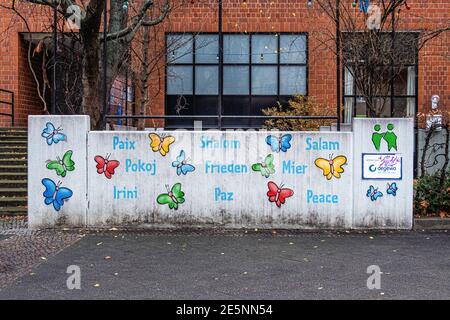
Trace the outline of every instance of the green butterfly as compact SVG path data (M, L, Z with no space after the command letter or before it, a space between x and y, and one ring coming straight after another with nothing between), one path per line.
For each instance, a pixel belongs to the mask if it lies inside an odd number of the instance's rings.
M181 183L175 183L169 192L169 187L170 186L166 185L167 193L160 194L157 198L157 202L162 205L164 204L168 204L169 208L177 210L178 209L178 205L185 202L184 196L185 194L181 189Z
M75 167L74 168L75 162L71 159L73 152L74 151L70 150L64 154L62 160L58 157L57 156L57 160L52 161L48 161L46 167L51 170L56 170L57 175L60 176L65 177L67 173L67 171L74 171Z
M255 171L260 171L262 175L266 177L267 178L272 174L276 173L275 172L273 161L273 156L274 155L270 154L266 156L265 160L261 163L256 163L252 165L252 170Z

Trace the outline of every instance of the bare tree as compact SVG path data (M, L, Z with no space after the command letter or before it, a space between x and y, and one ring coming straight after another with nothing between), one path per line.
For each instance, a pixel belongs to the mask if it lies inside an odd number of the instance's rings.
M317 3L320 13L324 13L330 18L331 24L314 34L322 47L336 54L335 42L340 41L342 49L342 61L343 69L349 71L355 84L355 93L365 101L370 117L381 117L389 100L381 98L388 95L394 83L409 65L413 65L417 54L425 45L429 41L450 30L449 22L445 21L441 24L434 24L430 30L427 17L413 17L428 27L418 28L420 32L414 33L401 31L402 12L410 10L406 0L387 0L371 1L372 5L364 9L362 13L356 13L357 9L348 1L341 1L339 21L336 14L336 0L313 0ZM337 40L335 32L338 21L340 25L340 32Z
M79 5L84 13L80 18L80 25L77 34L80 46L82 95L81 112L90 116L92 128L100 129L102 125L102 110L104 91L102 85L103 64L102 59L102 43L107 40L106 67L106 76L107 90L109 91L115 78L119 73L134 39L138 31L143 27L152 27L162 23L167 17L175 5L169 0L137 0L133 1L115 0L82 0L78 1L66 0L56 0L58 14L64 18L70 18L71 14L68 8L73 5ZM53 8L54 0L27 0L25 1L39 6ZM102 31L103 11L108 2L108 8L107 35L105 40ZM15 0L11 0L10 6L2 5L20 13L17 9L18 4ZM26 23L29 17L22 16ZM64 20L59 26L64 25Z

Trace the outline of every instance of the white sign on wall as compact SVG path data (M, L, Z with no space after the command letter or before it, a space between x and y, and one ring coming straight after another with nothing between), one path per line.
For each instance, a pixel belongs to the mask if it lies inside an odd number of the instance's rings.
M401 154L394 154L372 153L362 153L362 179L379 179L398 180L402 180L402 162L403 158Z

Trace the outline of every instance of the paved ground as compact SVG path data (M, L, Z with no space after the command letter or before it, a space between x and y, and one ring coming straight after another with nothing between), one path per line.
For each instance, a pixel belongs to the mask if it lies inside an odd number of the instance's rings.
M106 233L90 233L84 236L77 234L61 235L46 242L59 241L58 248L46 253L47 257L30 267L24 276L0 290L0 299L235 299L414 299L450 299L450 237L446 232L368 233L299 233L293 234L262 232L247 234L241 232L227 233L110 232ZM69 265L78 265L81 269L81 290L68 290L66 286L66 270ZM367 275L366 270L369 265L379 265L381 269L381 290L368 290L366 285ZM0 242L3 247L3 257L15 254L3 242L16 240L11 237ZM31 237L29 234L15 237Z

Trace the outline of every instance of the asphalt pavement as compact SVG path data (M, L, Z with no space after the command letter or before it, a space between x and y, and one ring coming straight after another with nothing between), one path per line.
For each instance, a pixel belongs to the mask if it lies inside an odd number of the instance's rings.
M259 232L122 232L91 232L73 237L67 244L36 260L30 267L20 266L24 271L0 290L0 299L338 299L450 299L450 238L447 232L401 232L367 233L323 232L319 233ZM368 277L367 268L372 265L378 266L380 270L380 289L368 289L367 284ZM66 273L69 266L79 266L81 289L67 289L67 279L71 274ZM13 247L3 246L3 256L9 256L10 266L15 254ZM11 236L8 240L0 238L0 248L3 241L13 241ZM62 242L61 238L50 238Z

